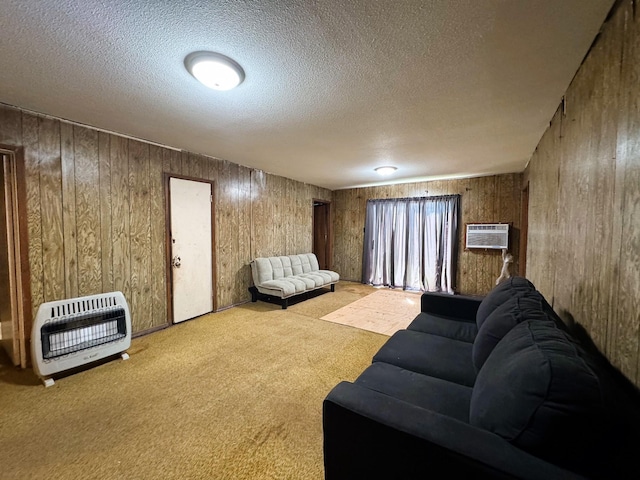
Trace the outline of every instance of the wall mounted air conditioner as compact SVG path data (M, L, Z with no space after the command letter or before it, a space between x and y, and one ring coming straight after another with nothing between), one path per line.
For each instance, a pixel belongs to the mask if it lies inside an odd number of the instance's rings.
M509 224L490 224L466 224L466 249L508 249L509 231Z

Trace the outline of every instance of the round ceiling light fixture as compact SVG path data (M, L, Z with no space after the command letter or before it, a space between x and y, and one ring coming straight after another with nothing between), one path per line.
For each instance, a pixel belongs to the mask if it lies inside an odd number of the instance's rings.
M378 174L384 176L388 176L394 173L397 169L397 167L391 166L382 166L374 169Z
M245 79L245 73L241 66L236 62L230 58L218 53L203 51L198 51L190 54L186 57L184 62L187 69L196 79L206 86L213 89L223 91L232 89L239 85Z

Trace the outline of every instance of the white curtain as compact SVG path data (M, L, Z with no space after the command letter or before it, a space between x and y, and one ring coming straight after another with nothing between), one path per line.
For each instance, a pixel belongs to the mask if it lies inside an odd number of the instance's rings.
M453 292L455 276L458 222L460 195L450 195L435 197L368 200L367 204L363 258L363 283L387 286L412 290Z

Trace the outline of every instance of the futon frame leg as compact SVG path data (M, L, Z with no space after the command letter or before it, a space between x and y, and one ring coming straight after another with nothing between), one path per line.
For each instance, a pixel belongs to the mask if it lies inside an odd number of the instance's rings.
M331 284L331 292L335 292L335 284Z
M251 294L251 300L253 303L257 302L258 298L258 291L256 287L254 286L252 286L248 289Z
M288 305L288 300L287 298L283 298L282 301L282 309L287 309Z

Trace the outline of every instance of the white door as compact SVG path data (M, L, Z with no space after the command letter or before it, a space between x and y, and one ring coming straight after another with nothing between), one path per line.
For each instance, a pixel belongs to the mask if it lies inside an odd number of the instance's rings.
M212 187L210 183L170 178L170 214L172 286L173 322L177 323L213 311L212 244Z

